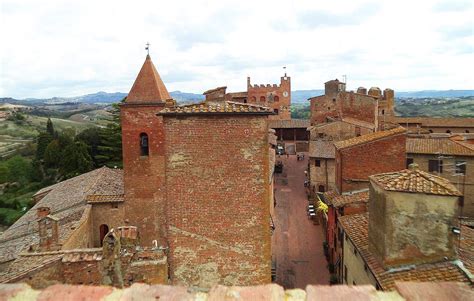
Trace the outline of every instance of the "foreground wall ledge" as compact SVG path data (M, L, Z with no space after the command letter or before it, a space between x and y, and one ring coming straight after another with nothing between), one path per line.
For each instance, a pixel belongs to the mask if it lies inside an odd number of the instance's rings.
M244 287L236 287L216 286L207 292L201 292L189 288L178 286L135 284L128 288L118 289L111 287L101 286L63 285L62 284L54 285L42 290L34 290L29 285L21 283L15 284L0 284L0 301L7 300L103 300L111 301L118 300L171 300L176 301L180 300L213 301L253 301L266 300L285 301L321 300L342 301L383 300L391 301L400 300L474 300L474 290L468 284L451 282L428 283L416 282L396 282L396 291L388 292L377 291L373 286L353 286L337 285L333 286L321 285L308 285L305 290L300 289L284 290L281 286L274 284Z

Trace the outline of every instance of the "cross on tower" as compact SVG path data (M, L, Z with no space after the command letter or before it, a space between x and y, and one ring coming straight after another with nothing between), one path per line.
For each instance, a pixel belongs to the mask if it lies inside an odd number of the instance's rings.
M146 44L145 50L147 50L147 54L149 55L149 48L150 44L148 41Z

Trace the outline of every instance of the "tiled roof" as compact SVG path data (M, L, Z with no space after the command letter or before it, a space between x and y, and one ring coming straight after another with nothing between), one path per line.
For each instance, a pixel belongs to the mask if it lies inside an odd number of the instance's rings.
M15 279L19 277L24 277L28 273L37 270L43 269L44 267L61 260L63 254L41 254L43 255L31 256L21 256L16 260L9 265L7 269L0 272L0 283L4 283L10 281L15 281Z
M416 123L421 124L425 127L474 127L474 118L444 118L422 117L408 117L390 116L392 117L387 116L386 119L387 122L393 122L398 123L403 126L403 124L409 124Z
M166 108L159 112L158 115L166 115L170 114L174 115L195 114L207 114L212 113L217 114L221 113L256 114L263 114L270 115L274 113L272 108L256 105L237 102L225 101L221 103L209 103L201 102L203 103L185 105L179 106L175 106Z
M81 219L85 211L91 205L87 205L86 198L93 193L98 196L104 193L112 194L112 192L123 192L123 179L122 170L103 167L59 183L51 186L51 191L46 194L38 203L21 217L0 236L0 263L12 260L16 258L18 254L31 246L39 244L38 227L37 208L42 207L49 207L52 215L59 219L59 243L63 243L68 239L74 228L81 223Z
M355 125L370 129L375 129L375 124L368 122L359 120L355 118L349 117L343 117L342 120L344 122Z
M124 195L122 194L120 195L89 195L86 197L87 203L91 203L89 204L96 203L110 203L123 202L124 200Z
M205 91L204 93L203 91L203 95L204 95L215 92L220 90L224 90L224 92L227 87L228 86L226 86L223 86L219 87Z
M361 203L367 203L369 199L369 192L367 191L361 191L363 192L358 192L350 194L342 195L338 194L334 192L327 192L324 194L328 204L332 205L336 208L344 207L344 206L348 204Z
M474 227L462 224L461 227L460 240L459 255L465 267L474 275Z
M147 55L146 59L126 99L126 103L153 102L164 102L167 100L171 99L171 98L166 88L149 55Z
M438 195L460 196L461 194L455 186L446 179L420 170L416 168L394 172L384 173L370 176L369 178L385 190L394 191L431 194Z
M226 94L227 97L227 95L230 96L232 98L246 98L248 96L248 92L244 91L246 92L231 92Z
M335 151L334 142L332 141L317 140L315 141L310 141L309 146L309 157L322 158L327 158L334 159L335 157Z
M368 134L341 141L335 143L336 148L339 149L347 148L374 141L388 137L405 133L405 129L401 127L399 127L389 130L381 131Z
M270 129L271 128L302 128L307 129L310 125L310 121L305 119L292 119L288 120L270 120L268 121Z
M471 149L463 144L456 141L446 138L407 138L406 145L406 152L410 154L439 154L444 155L467 156L474 156L474 149Z
M344 230L368 266L383 290L393 290L395 287L395 281L404 281L429 282L444 281L469 282L470 280L458 266L453 262L445 261L447 262L424 264L408 267L404 269L385 270L380 263L369 250L368 235L368 227L369 213L358 214L342 216L338 220Z

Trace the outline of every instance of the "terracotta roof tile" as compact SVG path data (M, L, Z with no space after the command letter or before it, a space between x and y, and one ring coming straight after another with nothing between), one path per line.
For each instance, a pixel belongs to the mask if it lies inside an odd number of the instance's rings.
M407 153L416 154L440 154L444 155L467 156L474 156L474 148L472 149L456 141L446 138L407 138L406 145L406 149Z
M273 109L266 107L257 105L241 103L237 102L225 101L224 102L214 103L210 103L202 102L202 103L177 106L166 108L159 112L158 115L166 115L173 114L171 115L198 114L204 114L213 113L217 114L221 113L258 114L265 114L270 115L274 114Z
M474 226L470 226L463 224L461 225L460 242L459 255L465 266L473 275L474 273Z
M309 155L310 157L321 158L327 158L334 159L335 157L335 150L334 143L335 142L331 141L315 140L317 141L310 141L309 146Z
M401 134L406 132L405 128L399 127L389 130L376 132L360 136L345 140L334 143L337 149L341 149L351 147L358 145L363 144L381 139L392 136Z
M49 207L52 213L59 221L59 236L60 243L65 242L74 230L82 221L83 216L90 207L87 203L87 197L93 193L97 196L105 193L109 197L114 193L123 193L123 171L119 169L111 169L104 167L61 182L49 187L50 191L32 208L21 217L0 236L0 263L12 260L18 257L18 254L31 246L39 244L38 227L37 208L42 207Z
M110 203L123 202L124 200L124 196L123 194L121 195L89 195L86 197L87 203Z
M444 118L422 117L411 117L387 116L386 119L387 122L392 122L397 123L403 126L403 124L411 124L416 123L421 124L425 127L474 127L474 118Z
M349 117L343 117L342 120L344 122L355 125L370 129L375 129L375 124L368 122L359 120L355 118Z
M385 190L405 192L422 193L438 195L445 195L458 196L462 195L455 186L446 179L420 170L416 168L394 172L384 173L370 176L369 178Z
M271 128L302 128L307 129L310 125L310 121L305 119L292 119L288 120L270 120L268 121L270 129Z
M368 227L369 213L358 214L342 216L338 220L345 232L359 252L383 290L393 290L395 287L395 281L412 281L423 282L445 281L470 282L469 278L459 268L454 262L445 262L425 264L407 267L407 269L401 269L385 270L380 263L369 250L368 237Z
M332 205L337 208L343 207L348 204L361 203L367 203L369 199L369 192L367 191L358 192L350 194L341 195L335 192L330 191L332 192L327 192L324 194L325 198L326 199L328 204Z
M127 103L134 102L164 102L167 100L171 99L171 98L166 88L149 55L147 55L146 59L127 97L126 101Z

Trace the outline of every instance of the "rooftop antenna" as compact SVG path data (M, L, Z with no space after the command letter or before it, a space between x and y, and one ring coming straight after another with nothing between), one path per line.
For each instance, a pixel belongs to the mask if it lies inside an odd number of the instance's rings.
M284 77L287 77L286 68L286 66L283 66L284 72Z
M147 50L147 55L149 55L149 48L150 44L148 41L146 44L145 50Z
M347 81L347 75L342 75L343 79L343 81L346 85Z

